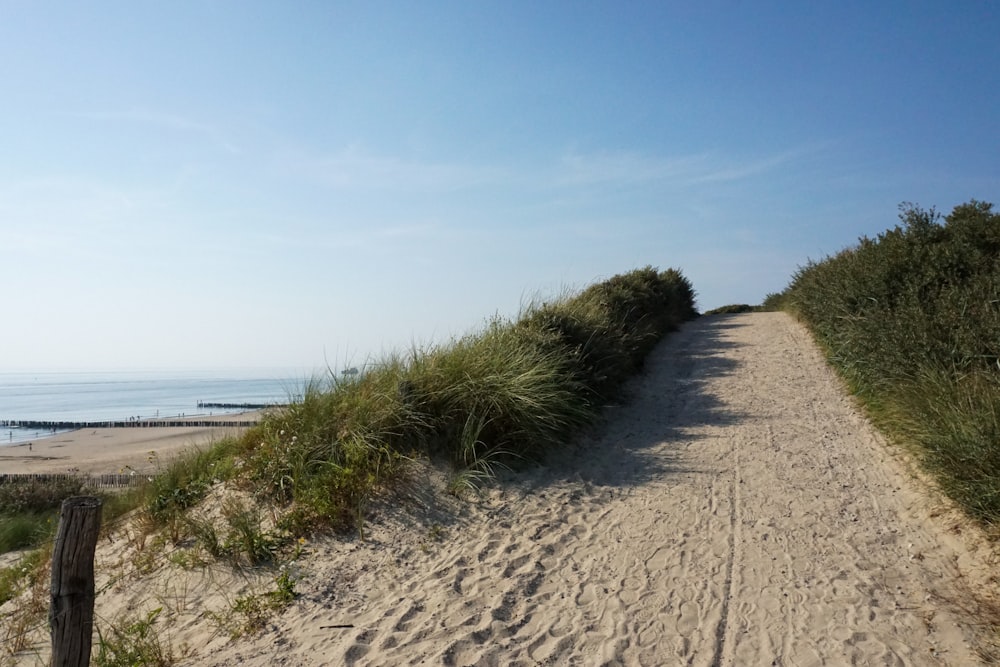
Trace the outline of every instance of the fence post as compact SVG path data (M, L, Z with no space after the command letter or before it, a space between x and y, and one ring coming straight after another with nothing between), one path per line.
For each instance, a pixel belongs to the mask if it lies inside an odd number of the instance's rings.
M62 504L59 525L52 556L51 587L51 603L49 613L52 653L50 665L54 667L85 667L89 665L92 640L95 594L94 557L100 526L102 501L97 497L84 496L66 499Z

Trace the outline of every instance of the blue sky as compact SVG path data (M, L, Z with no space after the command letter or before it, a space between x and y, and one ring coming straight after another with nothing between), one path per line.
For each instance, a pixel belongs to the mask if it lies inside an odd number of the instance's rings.
M267 367L311 369L352 363L474 330L490 315L515 316L522 304L647 264L681 269L695 285L701 309L760 299L783 288L796 268L892 226L903 200L946 211L971 198L997 202L1000 183L1000 6L990 2L270 2L74 3L0 0L0 276L3 286L0 370Z

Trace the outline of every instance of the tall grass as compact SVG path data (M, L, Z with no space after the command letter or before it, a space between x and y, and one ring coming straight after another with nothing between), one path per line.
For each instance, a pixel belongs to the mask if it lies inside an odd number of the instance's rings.
M322 526L345 530L359 525L370 495L393 483L411 457L442 457L465 472L464 484L474 487L501 467L539 458L591 421L625 378L635 372L660 337L696 314L692 285L677 271L646 267L588 287L580 293L528 306L517 320L492 319L482 330L437 346L417 348L370 365L363 374L352 378L313 382L303 393L302 400L271 416L242 439L238 476L258 492L286 505L285 526L295 532Z
M768 296L769 303L793 312L811 328L831 359L869 409L875 421L902 442L913 445L920 459L940 482L942 489L982 523L1000 528L1000 270L1000 218L987 203L972 201L957 207L947 217L908 204L901 207L900 224L873 239L862 238L857 245L799 270L783 294Z

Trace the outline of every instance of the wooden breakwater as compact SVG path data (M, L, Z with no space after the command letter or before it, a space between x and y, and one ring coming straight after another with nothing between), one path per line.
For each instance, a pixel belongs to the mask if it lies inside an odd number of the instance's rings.
M200 409L225 409L232 410L236 409L243 410L261 410L265 409L287 407L287 404L269 403L236 403L214 402L198 401L197 406Z
M75 473L26 473L18 474L6 473L0 475L0 485L62 483L71 482L80 484L84 487L93 489L106 488L131 488L141 486L150 482L151 475L136 473L119 473L97 474Z
M14 428L45 431L64 431L91 428L178 428L182 427L209 428L243 428L257 425L258 420L247 420L191 419L179 418L175 419L126 420L92 421L57 421L35 420L0 420L0 428Z

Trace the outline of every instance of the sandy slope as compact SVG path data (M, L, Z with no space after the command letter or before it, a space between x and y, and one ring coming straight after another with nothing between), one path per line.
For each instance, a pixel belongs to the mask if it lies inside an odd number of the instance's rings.
M781 313L704 318L690 323L659 346L622 407L609 408L607 421L581 442L551 457L547 466L514 475L482 502L468 503L425 490L428 480L441 489L440 479L416 480L404 511L381 512L365 539L329 540L309 544L307 556L296 565L298 600L259 635L232 643L212 620L250 585L264 591L275 574L263 571L236 578L223 567L191 572L166 563L141 580L118 574L139 563L120 534L99 548L98 619L113 619L123 610L164 609L157 631L189 665L971 665L979 663L972 645L974 625L947 601L968 599L967 584L995 587L983 555L964 548L972 531L956 536L955 525L858 416L802 327ZM22 664L44 664L46 652L40 641Z
M971 665L979 662L969 644L971 633L942 598L962 597L959 566L976 564L929 516L933 509L912 477L889 455L851 404L803 329L783 313L701 318L657 348L628 405L617 409L598 435L551 460L549 467L516 476L506 492L449 520L446 507L413 512L416 527L380 526L366 543L316 545L299 587L305 596L256 641L234 645L210 645L191 664L698 665Z

